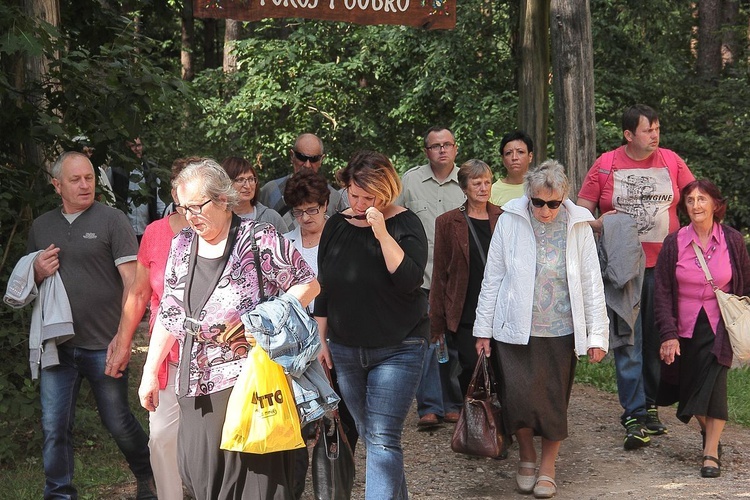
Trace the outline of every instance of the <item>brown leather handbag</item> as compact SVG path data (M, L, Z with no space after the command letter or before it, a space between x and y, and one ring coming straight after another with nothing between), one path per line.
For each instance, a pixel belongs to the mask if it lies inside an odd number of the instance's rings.
M486 356L482 352L475 368L451 441L451 449L455 452L478 456L495 458L501 455L503 445L503 434L501 422L501 407L497 392L494 374Z

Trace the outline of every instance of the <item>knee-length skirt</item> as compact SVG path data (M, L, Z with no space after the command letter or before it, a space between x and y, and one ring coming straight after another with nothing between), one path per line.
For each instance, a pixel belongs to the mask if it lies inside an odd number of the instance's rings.
M577 360L574 351L574 338L573 334L561 337L531 337L528 345L519 345L496 342L496 351L501 372L500 391L504 427L506 435L512 435L520 428L532 428L535 434L554 441L564 440L568 436L567 413Z

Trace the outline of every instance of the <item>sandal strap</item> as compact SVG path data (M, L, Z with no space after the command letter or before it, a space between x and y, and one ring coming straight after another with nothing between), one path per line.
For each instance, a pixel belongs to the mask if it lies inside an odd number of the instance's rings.
M534 462L518 462L518 468L524 468L535 469L536 467L536 463Z
M554 479L548 476L544 475L539 475L536 482L537 484L542 481L546 481L551 483L555 488L557 487L556 483Z
M719 459L715 457L708 455L704 455L703 457L703 461L709 460L714 462L720 467L721 467L721 463Z

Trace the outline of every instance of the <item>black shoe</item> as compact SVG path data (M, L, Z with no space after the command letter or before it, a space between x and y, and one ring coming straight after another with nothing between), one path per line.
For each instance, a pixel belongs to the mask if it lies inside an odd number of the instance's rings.
M721 473L721 464L718 458L707 455L703 456L704 463L708 460L716 463L716 467L703 465L700 470L701 477L706 478L715 478L720 477Z
M136 500L158 500L155 483L153 477L147 477L149 478L138 479L137 484L137 491Z
M658 415L658 411L657 406L653 405L649 407L644 422L644 427L646 428L646 432L651 435L661 435L667 433L667 428L660 420Z
M637 417L627 417L624 421L623 425L626 427L626 435L624 441L624 450L632 450L644 447L650 445L650 438L645 427Z

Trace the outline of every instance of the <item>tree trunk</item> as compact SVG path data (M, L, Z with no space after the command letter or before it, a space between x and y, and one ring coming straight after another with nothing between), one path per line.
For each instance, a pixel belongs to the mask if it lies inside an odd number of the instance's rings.
M584 178L596 156L593 57L593 49L589 3L578 0L551 0L550 28L551 28L555 126L555 157L566 167L571 185L570 196L575 198Z
M520 39L520 66L518 78L519 94L519 102L518 117L519 128L527 132L537 146L534 152L534 159L537 164L546 158L547 130L549 101L548 96L548 85L550 60L549 43L549 23L550 5L549 0L521 0L521 6L519 31Z
M204 63L206 68L215 68L219 67L219 63L216 46L216 41L217 19L203 19L204 27Z
M50 24L56 27L60 27L60 9L59 0L24 0L24 7L28 16ZM25 62L24 77L27 83L32 82L38 82L38 86L27 85L28 88L42 88L42 83L46 79L49 72L50 61L41 53L37 55L27 55ZM42 146L32 138L28 137L23 145L25 160L27 164L41 167L48 171L50 165L45 159ZM27 98L36 107L40 107L44 98L40 95L29 94ZM59 53L54 55L59 58Z
M223 71L226 73L231 73L236 71L237 67L237 57L234 50L237 42L240 38L242 23L243 22L226 18L223 54Z
M736 60L739 60L740 49L738 39L738 23L740 12L739 0L723 0L722 24L724 28L722 31L722 64L724 68L736 68Z
M193 7L192 0L183 0L183 6L181 16L181 76L184 81L192 81L195 75L194 62L194 26Z
M721 72L722 62L721 50L722 40L721 30L722 8L722 4L721 0L700 0L698 3L698 40L696 69L699 76L707 80L714 80L719 78Z

